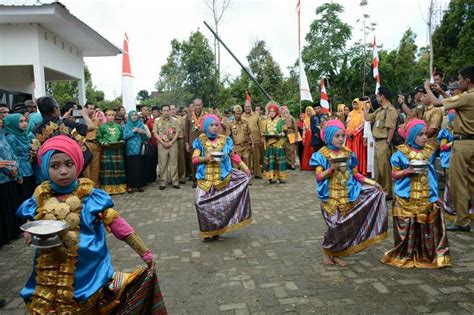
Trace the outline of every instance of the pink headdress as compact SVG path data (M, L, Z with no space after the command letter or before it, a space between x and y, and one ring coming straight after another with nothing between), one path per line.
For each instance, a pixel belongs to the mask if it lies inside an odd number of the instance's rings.
M418 119L413 119L406 123L405 125L398 128L398 132L401 137L406 140L411 129L415 126L419 124L426 126L426 124L424 120Z
M326 128L331 127L336 127L343 130L344 132L345 133L346 133L346 129L344 125L341 121L337 119L333 119L333 120L328 121L325 125L323 129L321 129L320 134L321 139L326 143L325 134L325 132Z

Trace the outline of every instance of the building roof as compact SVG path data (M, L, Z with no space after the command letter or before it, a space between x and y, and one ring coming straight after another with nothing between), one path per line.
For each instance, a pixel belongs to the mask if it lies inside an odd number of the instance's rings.
M49 4L31 5L0 5L0 24L28 24L35 23L39 24L46 29L56 34L82 50L84 57L107 56L114 56L122 53L122 50L111 43L97 32L69 12L65 6L59 2L54 2Z

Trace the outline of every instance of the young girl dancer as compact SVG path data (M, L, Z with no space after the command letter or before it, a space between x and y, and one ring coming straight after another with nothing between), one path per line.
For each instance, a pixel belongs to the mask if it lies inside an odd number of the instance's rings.
M76 141L63 135L50 138L44 142L38 152L38 159L42 173L48 179L37 187L33 196L22 204L17 211L17 215L25 219L36 221L52 220L65 222L68 226L67 230L61 233L61 245L53 248L38 248L34 260L34 270L20 294L25 301L31 314L108 314L113 309L119 313L150 314L166 314L166 309L162 300L157 280L152 270L139 268L131 273L114 272L109 251L107 247L105 231L112 232L115 237L126 242L151 268L154 264L152 253L135 232L133 228L114 209L111 197L103 190L94 188L94 183L86 178L77 179L83 167L84 162L82 150ZM139 292L151 290L146 296ZM149 283L154 276L155 283ZM29 234L25 232L28 243Z
M422 120L414 119L407 123L404 129L400 128L399 133L405 140L405 144L398 146L398 151L392 155L391 160L395 199L392 211L394 230L394 248L384 254L382 259L383 263L402 268L416 267L421 268L437 268L451 266L451 261L444 219L437 202L438 198L438 184L434 165L436 154L434 148L426 144L428 138L426 123ZM417 171L409 165L414 161L418 163L427 163L426 170Z
M321 131L321 138L327 145L313 154L309 165L316 168L317 193L322 202L321 211L328 228L323 240L323 263L327 265L337 263L342 266L347 266L347 262L339 257L354 254L387 237L387 210L384 193L376 182L366 178L357 171L358 162L355 154L344 146L346 130L341 120L330 120Z

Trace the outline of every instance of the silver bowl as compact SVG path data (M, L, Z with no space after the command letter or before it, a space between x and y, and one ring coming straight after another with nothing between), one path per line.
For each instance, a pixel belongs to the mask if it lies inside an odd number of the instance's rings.
M32 235L31 242L31 246L37 248L50 248L59 246L63 243L61 239L58 234L68 229L68 225L62 221L48 220L40 220L36 221L28 222L22 225L20 229Z
M332 166L336 166L341 167L348 166L348 159L344 157L340 157L342 158L334 158L330 160L329 161Z
M210 154L215 162L221 162L223 160L224 154L222 151L213 151L215 152L211 152Z
M409 167L414 170L415 170L416 173L421 173L427 170L429 163L429 161L423 160L411 160L409 163Z

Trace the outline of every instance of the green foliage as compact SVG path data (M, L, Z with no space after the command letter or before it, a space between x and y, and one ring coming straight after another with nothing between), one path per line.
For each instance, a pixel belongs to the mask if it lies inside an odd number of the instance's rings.
M141 101L148 100L150 97L149 92L147 90L144 89L140 90L137 94L137 100Z
M217 78L217 74L214 63L214 55L206 38L199 31L191 33L188 40L180 42L175 39L171 40L171 51L166 64L162 66L156 87L158 91L162 92L158 99L159 103L175 104L180 106L189 104L195 98L202 98L205 105L215 105L219 96L219 86Z
M442 22L438 27L433 34L434 66L445 73L445 76L453 76L457 77L459 70L465 66L474 64L474 59L472 54L474 50L474 1L470 0L451 0L448 9L444 14Z

